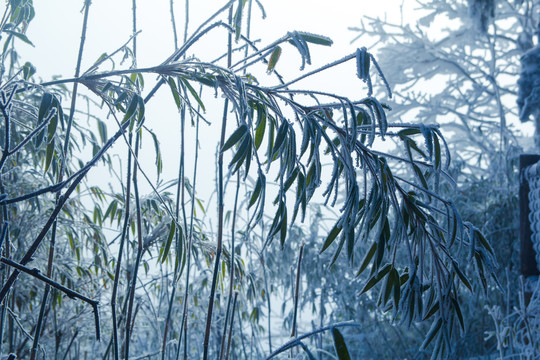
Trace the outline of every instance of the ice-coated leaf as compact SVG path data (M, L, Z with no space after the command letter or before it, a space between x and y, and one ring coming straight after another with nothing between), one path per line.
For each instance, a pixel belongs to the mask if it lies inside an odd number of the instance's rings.
M472 287L469 281L465 275L463 273L456 262L454 261L453 260L452 264L455 271L462 283L472 292Z
M245 158L248 156L249 148L251 145L251 137L247 134L242 142L238 148L237 152L235 154L228 167L232 167L235 163L238 163L234 171L236 171L239 167Z
M255 204L260 195L262 189L265 184L265 177L260 171L259 174L255 187L251 196L250 201L248 207L249 208Z
M131 99L122 121L123 122L130 121L134 115L137 109L139 102L137 98L138 95L134 95ZM132 125L129 126L132 127Z
M339 360L351 360L350 355L348 350L343 336L339 330L335 327L332 327L332 332L336 354Z
M442 319L438 317L438 320L434 321L425 339L420 348L421 349L426 349L437 334L439 331L442 325Z
M44 172L48 172L47 171L51 163L54 153L55 143L54 138L47 146L46 150L45 167Z
M42 123L52 107L53 95L49 93L43 93L40 105L38 112L38 125ZM37 149L43 141L45 133L46 132L42 131L36 135L34 139L34 145Z
M235 36L236 40L239 40L241 32L242 19L242 15L244 4L244 0L238 0L238 3L235 14L233 19L235 31Z
M23 67L23 77L25 80L29 80L31 76L33 76L36 72L36 68L30 62L26 62Z
M234 145L241 139L244 137L248 130L247 126L248 125L244 124L237 129L233 132L223 146L221 150L223 152L229 149Z
M279 151L286 137L288 128L288 121L284 120L281 125L276 136L276 139L273 148L271 158L273 159L274 157Z
M356 276L359 276L366 269L374 255L376 251L377 247L377 242L373 242L372 246L370 248L366 253L363 259L360 267L358 272Z
M195 99L203 111L205 111L205 107L204 104L195 90L192 86L187 79L183 78L178 78L181 79L184 84L191 94Z
M168 77L167 80L177 107L179 110L181 107L181 100L178 91L178 89L174 80L172 77Z
M34 47L34 44L29 40L27 36L23 34L12 30L6 29L3 30L3 31L11 35L12 35L26 43Z
M387 264L376 274L370 278L362 290L360 294L362 294L368 291L387 275L391 268L391 264Z
M171 221L170 227L169 234L166 241L163 252L161 255L161 263L165 262L166 259L170 250L171 245L175 234L176 229L176 225L174 221Z
M273 51L270 57L270 59L268 65L267 70L269 73L273 71L279 59L282 52L282 50L280 46L276 46Z
M304 41L315 44L320 45L327 46L331 46L334 42L328 37L316 34L309 33L305 32L299 32L297 33L301 36Z
M334 226L328 235L322 248L320 252L321 253L325 251L334 241L341 231L342 230L342 226L341 226L338 221Z

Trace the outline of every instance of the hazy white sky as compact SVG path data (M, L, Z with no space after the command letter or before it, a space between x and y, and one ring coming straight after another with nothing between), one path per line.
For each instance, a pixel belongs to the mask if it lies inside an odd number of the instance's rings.
M351 45L354 34L346 28L359 24L361 16L388 16L399 20L399 1L393 0L368 1L358 0L337 0L332 2L319 0L261 0L268 16L263 21L259 7L253 6L252 35L255 39L260 38L265 44L293 30L307 31L328 36L335 40L332 49L315 50L314 62L321 58L327 61L344 55L364 45L358 42ZM57 74L68 76L72 75L75 65L82 19L81 11L83 0L48 0L35 2L36 17L28 30L28 36L35 43L35 48L27 48L22 52L37 65L42 76ZM88 66L104 52L111 52L128 39L131 33L131 0L93 0L90 11L87 41L85 50L84 63ZM169 8L170 0L138 0L138 27L141 31L138 40L138 57L140 66L156 65L169 56L174 50ZM224 1L197 1L191 0L189 28L192 31L211 14L225 3ZM184 0L175 0L174 4L178 34L182 37L184 25Z
M305 31L325 35L333 39L334 44L331 48L316 46L310 48L314 65L305 69L310 70L351 53L366 44L359 42L349 43L357 35L347 29L352 26L357 26L363 16L386 16L399 22L400 0L367 1L363 0L336 0L332 2L320 0L261 0L267 15L264 20L258 6L253 5L252 30L252 39L261 39L261 44L267 44L293 30ZM32 62L37 68L39 76L45 81L56 75L63 77L72 77L74 73L83 17L82 10L84 0L49 0L35 2L36 16L26 33L36 47L21 44L18 49L24 60ZM93 0L90 8L86 42L83 58L83 71L93 64L104 52L111 53L127 41L132 33L132 0ZM137 39L139 67L158 65L170 56L174 49L169 0L137 0L137 27L141 32ZM147 109L147 126L156 131L161 143L165 165L164 178L174 177L177 171L178 128L177 111L167 89L162 89L160 94ZM356 76L355 64L351 62L323 75L319 75L308 82L301 83L302 88L309 86L358 98L365 97L365 86ZM226 1L190 0L189 32L193 31L210 15L223 5ZM224 52L225 31L220 29L206 38L194 50L202 60L214 59ZM298 73L301 62L298 52L291 46L285 45L277 69L281 72ZM185 0L175 0L174 5L178 35L182 40L185 15ZM213 146L202 151L214 154L216 142L207 141L218 133L217 127L204 128L205 140ZM205 167L209 179L213 178L214 167ZM145 75L146 82L150 85L155 76ZM152 154L147 160L150 169L154 160ZM117 68L126 68L131 64L117 64ZM209 118L216 118L212 113L207 113ZM115 151L124 152L118 145Z

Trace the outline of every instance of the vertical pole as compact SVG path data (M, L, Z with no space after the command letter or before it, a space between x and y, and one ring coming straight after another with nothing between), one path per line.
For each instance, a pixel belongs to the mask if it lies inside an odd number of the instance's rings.
M520 217L520 248L521 274L526 277L540 275L536 261L535 252L531 238L532 234L529 217L529 199L528 195L530 190L528 182L525 178L524 173L525 168L532 165L540 160L540 155L532 154L521 154L519 161L519 170L520 182L519 195Z

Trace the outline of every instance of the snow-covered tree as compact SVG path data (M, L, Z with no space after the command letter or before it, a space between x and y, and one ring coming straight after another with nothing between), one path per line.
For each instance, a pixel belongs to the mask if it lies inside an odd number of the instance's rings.
M373 37L373 49L380 57L381 66L389 78L396 95L390 103L392 116L406 123L422 122L439 126L443 134L448 138L454 163L452 172L457 180L457 188L451 190L455 195L456 205L467 217L480 226L495 247L500 266L498 273L500 281L511 294L517 294L518 260L518 222L517 159L522 148L533 150L533 128L537 125L523 122L538 119L538 36L540 5L538 1L488 0L455 1L429 0L403 4L401 22L391 22L381 18L364 18L359 26L351 28L363 43ZM495 343L482 345L487 313L469 309L468 313L473 315L467 329L467 345L459 348L468 355L491 352ZM471 299L471 303L490 303L499 305L507 299L491 292L489 299ZM517 296L509 296L511 306L517 303Z

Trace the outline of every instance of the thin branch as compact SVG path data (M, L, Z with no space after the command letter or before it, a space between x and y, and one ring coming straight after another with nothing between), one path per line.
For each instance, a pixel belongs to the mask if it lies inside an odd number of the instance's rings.
M96 324L96 338L99 342L100 338L100 333L99 318L98 309L99 301L91 299L75 291L70 289L51 279L41 274L40 270L36 268L31 269L23 265L1 256L0 261L5 264L22 272L26 273L51 286L66 294L69 298L74 299L78 299L87 303L92 306L94 313Z

